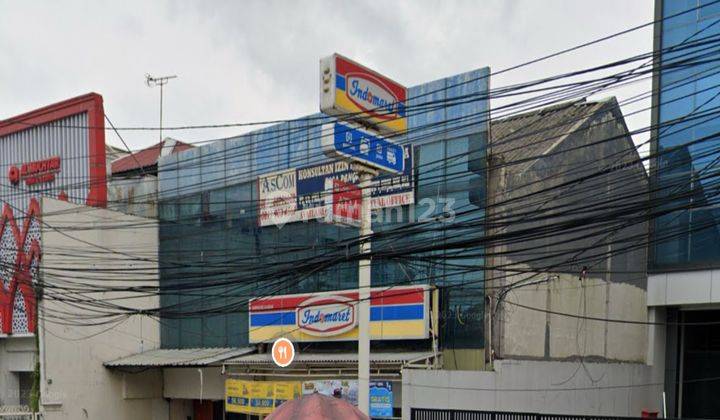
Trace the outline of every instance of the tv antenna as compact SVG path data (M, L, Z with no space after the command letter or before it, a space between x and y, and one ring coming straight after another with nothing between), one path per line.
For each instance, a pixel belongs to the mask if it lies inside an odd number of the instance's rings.
M160 112L159 135L159 140L161 144L163 140L162 134L163 120L163 86L173 79L178 77L175 75L158 77L154 77L149 74L145 74L146 80L145 82L148 87L160 86Z

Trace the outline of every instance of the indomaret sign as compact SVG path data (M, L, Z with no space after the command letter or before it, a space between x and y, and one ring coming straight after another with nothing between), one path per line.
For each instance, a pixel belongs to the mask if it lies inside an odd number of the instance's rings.
M357 310L359 295L357 290L273 296L252 299L249 304L249 339L250 343L270 342L279 337L286 337L296 342L331 341L352 341L357 340L358 315ZM425 285L372 288L370 295L370 332L373 340L424 339L429 337L429 296L431 289Z
M390 133L404 132L407 128L406 104L407 98L407 89L400 84L372 70L338 54L320 60L320 107L322 112L350 120L362 120L370 124L379 131Z

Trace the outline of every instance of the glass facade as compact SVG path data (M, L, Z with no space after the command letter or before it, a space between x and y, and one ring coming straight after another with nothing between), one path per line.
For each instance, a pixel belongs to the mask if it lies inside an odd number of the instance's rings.
M161 318L161 339L163 348L242 346L248 344L248 319L246 302L249 298L277 294L357 289L357 262L344 258L357 250L333 246L339 241L356 238L358 230L314 221L288 223L280 228L258 226L257 177L271 172L325 162L320 145L320 124L333 119L317 114L163 158L159 168L160 220L161 302L166 311ZM377 258L372 263L372 287L395 284L425 284L452 285L441 292L441 329L444 348L483 348L484 278L484 254L481 246L472 244L484 236L481 222L484 214L486 175L485 156L489 112L486 97L489 69L485 68L409 88L409 133L398 141L414 146L415 204L373 213L373 231L388 232L418 220L434 220L423 231L374 240L372 249L389 253L399 249L417 249L413 258ZM326 264L308 272L300 262L322 261ZM446 249L439 245L460 242L467 244Z
M720 133L720 120L716 114L720 105L720 67L711 54L717 54L716 38L720 33L720 4L713 4L708 0L661 0L663 18L659 48L663 49L659 79L659 89L656 114L658 123L654 182L653 187L656 210L666 213L657 218L654 225L650 269L660 270L715 266L720 266L720 234L718 223L720 216L718 205L716 176L720 167L720 141L716 135ZM704 4L708 5L688 13L680 13Z

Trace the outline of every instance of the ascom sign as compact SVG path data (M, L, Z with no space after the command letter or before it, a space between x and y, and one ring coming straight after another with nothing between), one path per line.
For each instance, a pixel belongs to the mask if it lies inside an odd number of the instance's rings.
M406 107L407 89L398 83L372 70L338 54L320 60L320 110L329 115L335 115L358 121L364 121L380 131L392 133L403 132L407 129Z

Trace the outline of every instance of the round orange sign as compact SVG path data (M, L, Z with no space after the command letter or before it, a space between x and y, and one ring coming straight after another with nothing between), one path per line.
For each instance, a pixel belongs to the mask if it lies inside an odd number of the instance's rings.
M273 343L272 350L272 358L275 364L281 367L285 367L289 366L292 362L295 355L295 351L294 346L291 341L286 338L279 338Z

